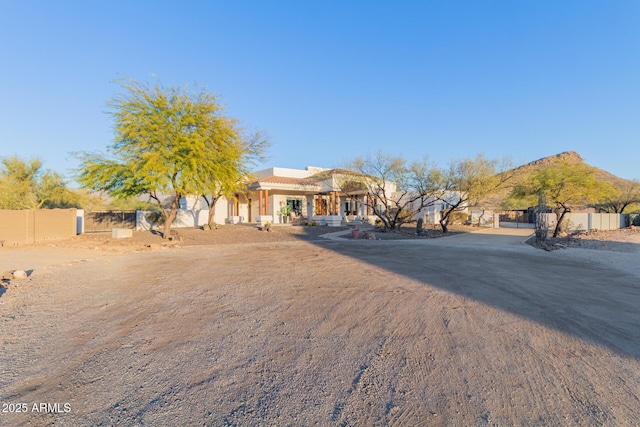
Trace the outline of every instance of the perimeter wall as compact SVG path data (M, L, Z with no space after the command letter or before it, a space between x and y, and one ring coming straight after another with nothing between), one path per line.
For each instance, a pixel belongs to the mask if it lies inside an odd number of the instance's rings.
M27 244L66 239L77 235L77 209L44 209L42 210L0 210L0 244L7 245Z

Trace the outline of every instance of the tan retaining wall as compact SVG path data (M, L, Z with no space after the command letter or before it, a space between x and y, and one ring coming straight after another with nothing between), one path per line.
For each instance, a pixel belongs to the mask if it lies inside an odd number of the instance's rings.
M66 239L76 235L77 226L76 209L49 209L45 210L0 210L0 243L7 245L25 244L56 240Z

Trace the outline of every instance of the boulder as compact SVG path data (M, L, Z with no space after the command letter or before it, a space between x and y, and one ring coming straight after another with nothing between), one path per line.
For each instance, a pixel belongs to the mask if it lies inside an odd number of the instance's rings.
M23 270L15 270L13 273L14 280L15 279L26 279L28 276L27 272Z
M11 271L4 271L2 274L1 280L12 280L14 277L13 272Z
M133 230L125 228L113 228L112 231L112 237L113 239L126 238L132 238L133 236Z

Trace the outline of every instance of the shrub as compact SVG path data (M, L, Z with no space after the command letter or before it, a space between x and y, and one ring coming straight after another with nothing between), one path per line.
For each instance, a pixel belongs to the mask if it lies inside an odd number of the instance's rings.
M461 211L456 211L451 213L449 221L450 224L460 224L465 223L468 219L469 216L468 213Z

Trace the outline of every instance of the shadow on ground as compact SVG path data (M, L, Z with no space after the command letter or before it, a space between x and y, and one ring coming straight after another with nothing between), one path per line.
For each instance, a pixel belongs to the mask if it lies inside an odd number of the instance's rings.
M628 356L640 358L640 278L598 265L560 259L550 253L520 244L525 238L519 238L518 245L507 246L505 237L472 233L461 237L447 237L425 241L371 241L309 242L340 254L464 297L470 298L596 344Z

